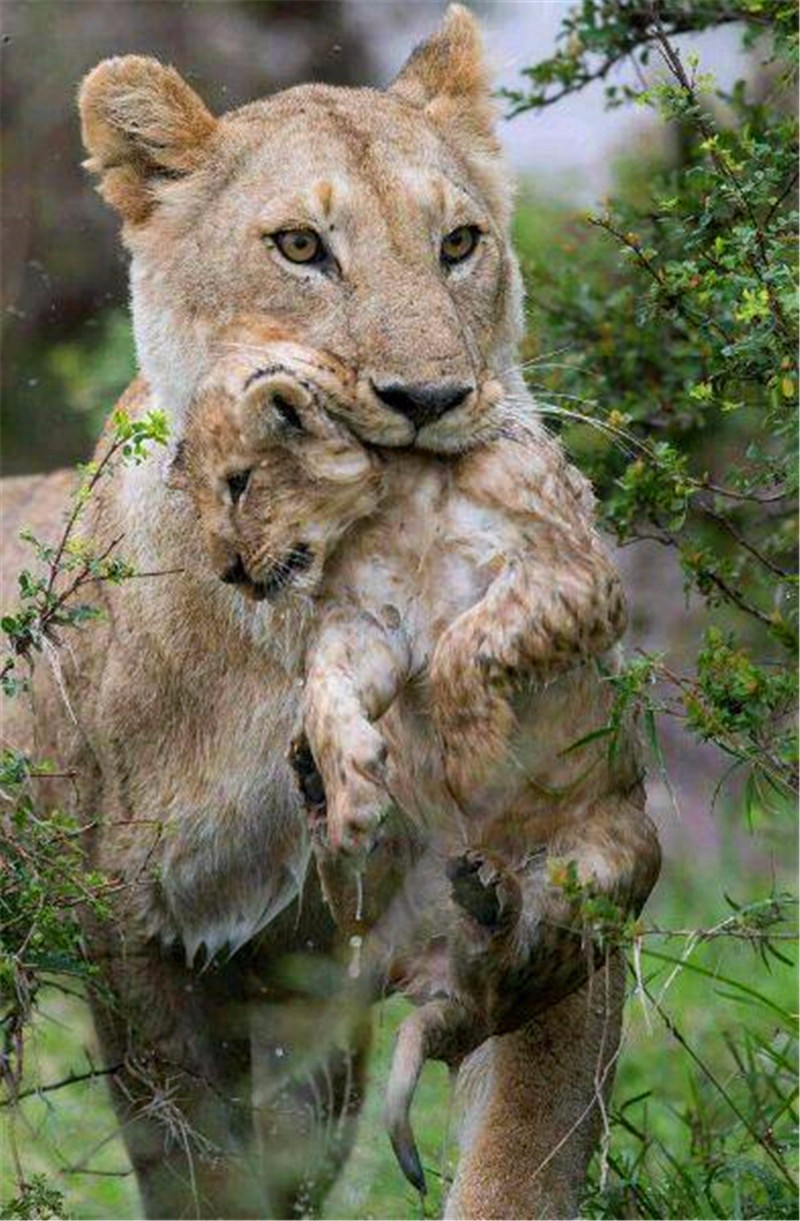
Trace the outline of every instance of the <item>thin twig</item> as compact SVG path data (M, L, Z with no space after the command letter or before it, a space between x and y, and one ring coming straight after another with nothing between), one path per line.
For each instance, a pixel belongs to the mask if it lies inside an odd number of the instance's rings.
M18 1093L12 1098L0 1100L0 1108L15 1107L17 1103L27 1098L59 1090L68 1086L99 1077L113 1075L121 1071L124 1066L121 1062L108 1067L95 1069L81 1074L72 1074L58 1081L43 1085L39 1085Z
M648 46L656 40L656 33L650 31L645 25L617 51L612 53L593 71L586 71L579 80L565 84L559 91L547 97L539 97L534 104L522 97L515 101L513 96L509 98L513 107L508 117L513 117L525 108L542 110L606 77L616 66L639 50ZM747 20L755 24L765 24L748 9L715 15L714 27ZM674 18L671 22L670 33L675 34L689 33L698 30L698 23L688 16ZM509 91L505 91L505 96L509 97Z
M717 512L704 503L699 506L704 514L716 522L733 538L735 542L750 554L760 563L780 579L785 581L792 575L776 564L745 537L741 533L725 515Z

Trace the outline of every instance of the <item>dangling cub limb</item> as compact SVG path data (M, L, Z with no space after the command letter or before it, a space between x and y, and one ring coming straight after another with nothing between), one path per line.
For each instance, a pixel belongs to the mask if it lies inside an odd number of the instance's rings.
M654 826L643 812L643 792L638 784L630 794L613 794L595 803L581 823L530 853L520 866L510 867L501 858L475 852L448 861L452 906L447 948L451 995L430 1000L404 1020L397 1034L384 1110L384 1120L399 1163L410 1182L424 1192L424 1178L410 1122L410 1109L419 1076L427 1059L441 1059L454 1069L488 1038L513 1032L576 991L591 977L608 952L595 939L595 930L587 925L582 902L602 897L611 901L621 919L639 913L656 881L660 865L660 851Z
M368 837L377 830L391 802L385 786L387 750L384 740L374 723L388 710L408 672L410 661L408 646L400 629L389 631L371 614L357 609L335 608L326 615L310 659L306 683L304 733L324 785L328 837L331 848L352 851L365 847Z

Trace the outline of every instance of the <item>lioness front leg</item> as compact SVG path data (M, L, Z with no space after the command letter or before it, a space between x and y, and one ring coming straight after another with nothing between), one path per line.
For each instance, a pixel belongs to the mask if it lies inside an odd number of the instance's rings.
M511 559L478 603L456 619L441 636L431 662L432 711L443 751L448 778L458 800L466 797L485 779L492 763L506 752L515 721L510 699L516 686L526 680L544 682L589 657L602 653L615 643L625 628L624 598L617 572L589 534L577 543L565 532L552 530L535 554L529 551Z
M409 651L400 630L387 630L370 614L333 610L326 619L311 655L306 682L303 729L324 785L329 843L335 849L354 851L365 847L391 803L385 784L387 752L382 736L373 723L387 711L409 669Z
M512 1033L485 1041L460 1067L456 1087L460 1154L456 1175L445 1206L444 1218L572 1218L580 1216L580 1197L613 1079L619 1043L624 992L624 960L614 953L589 986L579 990Z

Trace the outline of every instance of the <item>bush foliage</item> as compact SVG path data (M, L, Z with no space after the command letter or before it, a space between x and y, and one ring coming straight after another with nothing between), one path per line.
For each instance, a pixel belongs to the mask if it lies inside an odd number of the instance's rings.
M510 93L514 111L546 106L608 72L621 56L632 56L651 77L638 88L607 86L608 103L652 107L666 123L675 151L665 165L648 165L628 194L574 226L574 245L528 262L533 315L529 344L531 386L600 491L604 519L622 544L646 537L678 553L687 589L699 594L708 605L708 630L693 673L674 673L663 658L638 675L648 687L658 677L670 688L666 710L685 717L698 736L715 741L750 777L762 796L797 789L794 660L797 638L796 524L797 463L796 119L782 107L794 75L797 43L795 3L672 6L670 22L654 7L588 0L564 22L562 52L528 71L529 91ZM725 93L692 54L683 56L669 30L699 30L734 17L744 26L746 43L769 36L768 78L757 98L742 80ZM570 354L552 369L548 351Z
M619 193L599 213L565 221L561 245L532 246L525 267L531 310L525 365L531 388L576 459L595 479L604 521L622 545L649 539L678 557L687 594L704 605L704 629L693 656L639 653L616 682L618 711L607 728L611 745L622 709L638 703L657 765L662 766L658 730L664 717L676 718L696 737L728 755L727 805L773 829L792 818L797 792L797 517L797 125L792 100L796 82L797 4L783 0L642 5L620 0L584 0L565 15L556 55L525 70L523 88L506 92L512 115L548 106L596 81L604 81L606 104L646 107L659 118L664 145L638 165L622 166ZM726 1082L707 1057L719 1060L718 1048L698 1053L640 976L639 985L691 1064L691 1094L680 1111L690 1139L681 1147L635 1097L619 1105L586 1206L594 1216L779 1217L795 1215L796 1041L794 1016L781 1006L776 1031L745 1026L725 1051ZM785 946L796 901L790 894L753 895L709 930L689 930L682 953L660 952L645 936L644 965L655 972L658 960L720 980L721 965L703 966L689 956L708 936L751 938L762 964L746 998L740 978L727 992L748 1004L763 997L771 964L794 973ZM725 91L678 36L739 22L744 43L762 65L753 85L741 80ZM613 83L614 70L624 61L635 66L636 85Z

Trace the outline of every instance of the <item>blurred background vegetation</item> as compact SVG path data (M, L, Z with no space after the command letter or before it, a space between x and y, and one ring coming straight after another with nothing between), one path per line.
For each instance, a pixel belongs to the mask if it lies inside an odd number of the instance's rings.
M651 754L651 798L666 850L663 876L631 948L632 994L610 1121L586 1194L587 1217L796 1217L796 508L796 4L791 0L702 0L658 6L610 0L577 3L481 5L482 14L519 31L517 65L501 73L504 138L518 153L534 121L545 126L584 98L570 130L575 143L602 137L602 105L637 118L614 150L610 195L586 213L587 183L547 187L547 165L531 159L515 222L528 293L526 374L545 415L594 484L629 587L632 618L629 665L618 684L619 706L640 705ZM302 79L384 83L389 43L398 66L408 49L409 5L348 0L206 3L9 2L4 6L4 93L3 462L7 473L46 468L85 457L102 420L135 367L126 309L126 271L113 217L102 208L79 169L81 150L72 99L81 74L105 55L140 50L173 62L217 111ZM5 1215L44 1215L49 1187L62 1191L69 1213L81 1217L136 1217L139 1205L101 1079L25 1100L13 1119L28 1175L48 1176L37 1203L19 1199L12 1167L2 1166ZM388 1049L403 1003L395 1000L379 1009L373 1082L356 1150L327 1207L327 1216L410 1217L425 1212L398 1172L378 1119ZM79 999L45 991L31 1039L26 1080L32 1088L90 1068L93 1040ZM448 1088L442 1066L428 1066L415 1120L434 1192L424 1208L434 1216L454 1163L447 1132ZM559 41L530 46L531 9L558 10ZM714 73L731 33L744 48L740 77L721 83ZM443 4L413 5L414 29L434 26Z

